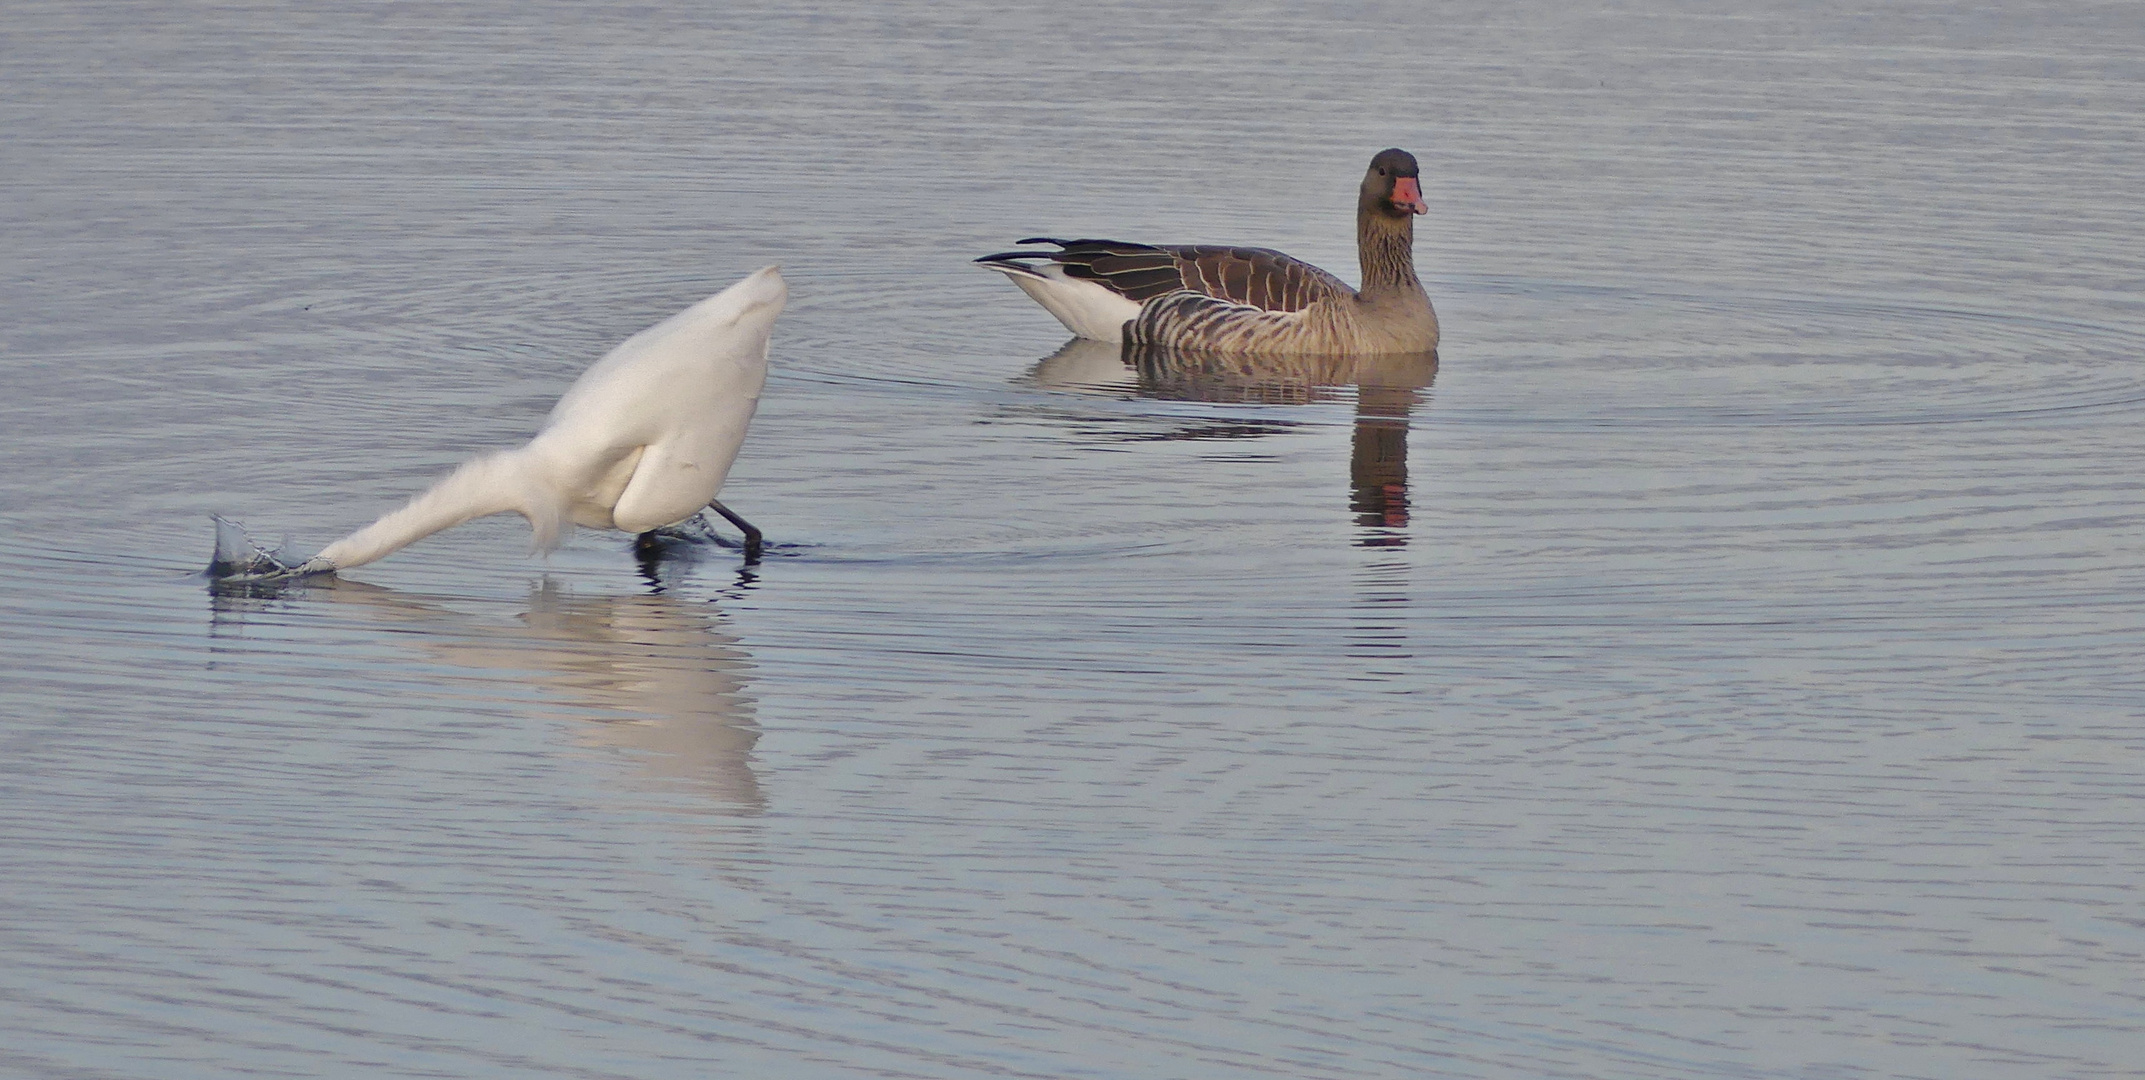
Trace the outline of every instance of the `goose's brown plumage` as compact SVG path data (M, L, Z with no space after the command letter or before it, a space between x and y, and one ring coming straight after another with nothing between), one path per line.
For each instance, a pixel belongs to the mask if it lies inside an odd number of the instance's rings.
M1424 212L1416 160L1404 151L1392 148L1374 157L1359 194L1358 242L1364 285L1357 291L1318 267L1270 249L1203 245L1151 245L1096 239L1029 238L1020 244L1055 244L1059 250L1002 252L977 259L978 263L1007 273L1078 335L1131 343L1217 351L1339 355L1434 351L1438 340L1437 319L1412 263L1412 217Z
M1158 246L1098 239L1063 240L1040 237L1021 240L1021 244L1056 243L1062 250L1047 254L1074 278L1099 282L1126 298L1141 302L1182 290L1265 310L1287 312L1302 310L1318 300L1350 297L1355 292L1342 281L1317 267L1270 249L1205 245ZM1033 251L1007 254L1034 257Z

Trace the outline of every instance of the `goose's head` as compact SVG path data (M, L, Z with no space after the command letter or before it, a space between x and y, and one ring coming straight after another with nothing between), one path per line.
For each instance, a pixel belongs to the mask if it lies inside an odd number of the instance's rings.
M1405 218L1411 215L1427 213L1428 208L1422 197L1419 184L1419 168L1416 158L1406 151L1395 148L1382 151L1373 159L1363 181L1359 203L1361 207L1390 217Z

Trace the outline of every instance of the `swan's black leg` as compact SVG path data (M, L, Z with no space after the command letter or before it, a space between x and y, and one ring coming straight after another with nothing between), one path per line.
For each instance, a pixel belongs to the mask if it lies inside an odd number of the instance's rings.
M744 558L746 563L756 563L760 560L762 552L762 532L726 507L718 500L711 500L709 507L740 529L744 536Z

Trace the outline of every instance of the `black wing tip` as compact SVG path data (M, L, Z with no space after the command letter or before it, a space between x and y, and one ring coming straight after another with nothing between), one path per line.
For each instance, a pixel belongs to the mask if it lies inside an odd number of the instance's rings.
M994 266L1002 269L1015 267L1029 269L1016 261L1026 259L1051 259L1062 253L1030 250L993 253L971 260L979 264ZM1030 237L1015 241L1020 245L1053 244L1062 249L1083 241L1070 241L1049 237Z
M1093 237L1070 239L1038 236L1021 239L1015 242L1022 245L1037 244L1052 244L1064 249L1085 249L1124 252L1147 252L1166 251L1167 249L1154 245Z
M1149 245L1101 239L1064 239L1052 237L1031 237L1016 241L1021 244L1054 244L1060 250L1050 251L1031 249L991 253L971 260L976 264L999 271L1046 278L1038 264L1058 264L1068 276L1098 283L1127 298L1139 301L1184 287L1175 256L1168 250Z
M1009 274L1016 274L1040 278L1048 277L1035 266L1024 260L1047 258L1046 253L1031 251L1018 252L1001 252L975 258L972 263Z

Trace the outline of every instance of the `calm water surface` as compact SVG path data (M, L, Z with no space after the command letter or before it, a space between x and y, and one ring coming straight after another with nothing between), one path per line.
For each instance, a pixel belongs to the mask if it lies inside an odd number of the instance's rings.
M993 1077L1976 1078L2136 1076L2145 1057L2145 305L2145 26L2126 5L1673 4L1576 14L1565 5L797 6L490 4L128 7L28 1L9 7L0 77L0 1074L28 1077ZM777 544L755 571L721 549L643 569L618 537L587 534L535 561L519 520L478 522L337 581L268 595L215 594L198 578L217 511L309 550L385 509L467 454L524 439L580 368L628 333L777 260L794 287L762 411L725 496ZM1443 353L1361 369L1220 367L1085 347L972 257L1033 233L1275 245L1353 277L1352 193L1370 153L1392 144L1425 161L1419 258L1447 328Z

